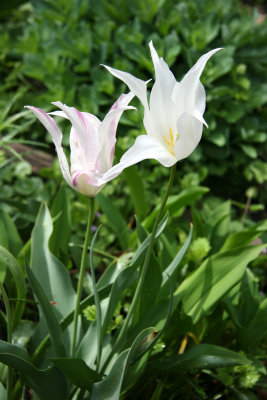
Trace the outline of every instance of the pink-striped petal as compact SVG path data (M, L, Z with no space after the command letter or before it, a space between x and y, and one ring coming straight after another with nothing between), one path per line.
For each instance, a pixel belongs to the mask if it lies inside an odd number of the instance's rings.
M95 167L100 148L98 133L96 126L85 113L83 113L73 107L69 107L65 105L60 102L53 102L53 104L60 108L66 115L72 124L72 126L76 132L80 149L80 157L82 157L81 162L85 170L91 170L95 169Z
M135 95L131 92L126 95L122 94L116 102L115 102L99 127L99 136L101 144L101 149L99 155L98 164L98 168L100 172L106 172L112 165L113 161L117 127L118 123L123 111L131 109L135 109L135 107L129 106L127 105Z
M62 133L56 124L52 117L51 117L42 109L31 106L24 106L32 111L44 126L51 135L53 141L57 151L60 167L64 178L71 187L73 187L72 180L69 169L69 166L61 144L62 140Z

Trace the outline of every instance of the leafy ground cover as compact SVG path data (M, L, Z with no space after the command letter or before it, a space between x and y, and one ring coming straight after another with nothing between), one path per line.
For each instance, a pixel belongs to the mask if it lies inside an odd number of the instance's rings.
M224 47L208 64L202 76L207 95L207 110L204 116L210 128L204 130L201 144L191 156L178 164L175 180L167 206L169 215L156 244L153 272L147 278L147 287L138 314L130 327L124 348L132 346L130 355L123 352L109 372L111 382L117 382L115 398L174 399L253 399L266 397L266 352L267 312L266 252L263 244L266 240L266 197L267 55L266 51L267 21L259 21L259 10L232 0L206 1L123 1L36 1L28 2L5 2L1 11L0 120L1 163L0 168L0 279L6 288L13 316L12 345L17 347L7 348L6 302L1 308L0 394L4 392L8 378L7 365L14 367L12 398L33 398L29 387L42 399L64 399L65 379L81 389L80 398L99 398L110 389L110 381L104 380L92 387L101 378L92 372L94 361L91 349L96 346L93 337L96 321L96 310L92 300L92 283L88 274L84 284L84 296L83 321L79 358L74 368L57 357L58 341L39 352L38 345L48 332L44 327L45 297L39 297L38 280L55 304L62 297L70 300L62 306L55 306L65 345L69 339L68 316L73 305L87 217L87 199L64 185L50 138L23 105L30 104L52 111L50 102L57 100L103 117L115 98L126 89L99 65L104 64L127 71L145 80L153 74L153 66L146 45L151 39L178 79L193 65L200 55L213 48ZM93 230L103 225L96 241L94 265L100 293L115 293L120 283L121 297L107 313L102 327L107 351L125 321L135 287L132 261L149 233L168 179L169 170L150 160L125 170L119 178L107 184L97 198ZM143 130L142 111L138 106L138 111L125 114L119 127L116 154L116 161ZM164 331L145 356L131 365L132 361L163 327L167 314L169 319ZM32 149L49 153L48 162L44 168L39 156L29 162ZM172 312L168 314L170 300L167 273L174 280ZM59 277L49 270L49 279L44 279L43 272L48 264L59 267ZM24 256L28 259L35 276L26 278ZM67 124L60 121L63 132L70 132ZM36 262L41 250L44 254L42 263ZM59 295L58 284L62 281L66 283ZM134 345L134 340L142 329L144 333ZM18 152L18 143L27 146ZM124 371L117 378L116 368ZM68 144L67 133L62 142ZM152 325L154 330L144 331Z

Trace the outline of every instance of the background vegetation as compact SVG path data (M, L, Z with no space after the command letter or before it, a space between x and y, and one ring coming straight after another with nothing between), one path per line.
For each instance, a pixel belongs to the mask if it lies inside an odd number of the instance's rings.
M209 61L201 78L207 92L207 109L205 117L210 129L204 129L202 142L189 158L179 163L169 210L171 223L158 243L161 265L168 265L185 241L189 231L189 221L194 223L193 241L179 272L178 281L197 269L206 258L239 245L248 245L253 241L260 243L266 239L266 192L267 170L266 154L267 124L267 25L258 8L245 5L236 0L184 0L108 0L10 1L1 3L0 18L0 63L0 186L0 244L22 263L23 253L30 254L32 229L42 201L46 201L53 217L54 230L50 240L50 250L66 265L76 285L76 271L80 258L87 211L84 198L67 187L63 181L50 137L31 113L22 109L26 103L52 111L51 101L58 101L103 117L119 94L128 90L99 65L104 64L127 71L147 81L153 74L153 67L147 43L152 39L155 47L179 80L202 54L213 48L225 48ZM236 286L228 288L216 304L209 304L209 314L192 318L191 307L180 307L171 322L161 346L167 346L169 351L164 362L171 365L171 358L185 337L191 346L192 337L201 342L225 346L253 359L251 366L226 367L211 371L196 365L197 373L189 368L181 374L177 365L165 372L161 368L156 349L144 375L126 387L125 399L135 398L136 393L150 399L238 398L243 399L262 398L266 385L264 362L267 344L266 255L264 251L255 258L247 256L247 261L253 261ZM111 260L133 249L142 236L140 225L138 239L133 229L136 225L135 214L145 230L150 230L153 212L164 190L169 170L150 160L128 169L120 177L106 185L97 199L98 212L95 221L95 226L104 223L97 245L99 255L96 262L99 277ZM115 161L133 142L135 137L143 131L141 106L138 110L124 113L119 129ZM18 337L25 331L27 345L35 347L32 338L36 316L34 308L26 307L25 323L19 326ZM15 291L11 276L3 260L0 265L0 278L7 286L10 298ZM112 331L119 327L132 292L131 287L125 295L124 311L119 309L113 319ZM59 120L64 133L64 145L68 144L69 125ZM1 383L5 383L5 368L2 363ZM101 249L107 249L107 254L101 256ZM37 149L49 154L35 153ZM6 330L1 328L3 339Z

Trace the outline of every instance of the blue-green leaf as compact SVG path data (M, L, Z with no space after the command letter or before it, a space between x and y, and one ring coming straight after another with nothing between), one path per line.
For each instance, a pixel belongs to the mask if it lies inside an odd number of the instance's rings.
M51 340L54 347L56 353L58 357L62 356L63 358L66 354L66 350L63 343L62 336L62 332L53 307L50 303L43 289L28 265L25 258L25 266L29 282L34 294L39 302L41 308L44 315L48 330L50 334Z
M0 361L10 367L15 369L20 372L27 385L34 390L35 393L39 396L40 400L66 400L68 397L68 389L66 379L57 368L50 368L43 370L37 368L27 361L27 352L24 348L1 341L0 342Z

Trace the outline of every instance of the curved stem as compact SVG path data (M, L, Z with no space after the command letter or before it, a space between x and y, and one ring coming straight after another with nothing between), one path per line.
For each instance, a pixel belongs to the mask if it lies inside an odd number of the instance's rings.
M173 182L175 174L176 168L176 164L171 167L170 176L166 191L164 196L158 213L153 226L151 234L151 238L149 244L144 262L142 269L140 271L139 277L136 289L129 311L114 346L110 355L106 361L102 369L102 372L107 365L111 358L115 353L117 349L119 344L123 338L128 327L130 321L135 311L142 292L147 273L148 272L149 264L155 242L155 238L158 226L163 214L164 210Z
M86 233L83 248L81 263L79 274L79 277L77 291L76 302L74 312L73 328L73 332L71 350L71 356L74 357L75 353L76 341L77 335L78 319L80 308L80 304L82 292L84 276L86 267L86 259L90 236L92 224L94 208L94 198L90 198L88 218Z
M7 326L7 342L11 344L12 338L12 316L7 294L4 287L2 283L0 281L0 292L2 295L5 307L6 312ZM6 395L7 400L11 399L11 388L12 390L11 383L12 371L10 367L8 367L7 379L7 383L6 387L7 397Z

